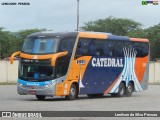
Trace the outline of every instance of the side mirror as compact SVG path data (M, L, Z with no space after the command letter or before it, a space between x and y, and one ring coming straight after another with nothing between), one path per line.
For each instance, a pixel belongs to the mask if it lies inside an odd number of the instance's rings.
M10 64L13 64L14 60L14 57L21 54L21 51L19 51L14 53L13 53L10 58Z

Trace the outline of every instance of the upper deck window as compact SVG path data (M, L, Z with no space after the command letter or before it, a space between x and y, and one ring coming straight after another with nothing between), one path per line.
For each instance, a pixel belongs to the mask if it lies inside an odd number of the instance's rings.
M22 52L29 53L37 54L56 53L57 51L58 42L59 38L27 38L24 43L22 50Z

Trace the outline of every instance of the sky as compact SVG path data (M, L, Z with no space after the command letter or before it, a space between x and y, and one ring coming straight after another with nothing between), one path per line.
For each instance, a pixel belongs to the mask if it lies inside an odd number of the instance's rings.
M6 31L7 30L12 32L16 32L20 30L28 29L32 29L36 28L40 29L44 28L48 30L52 30L56 32L73 31L75 31L77 26L77 0L0 0L0 27L4 27ZM159 4L159 5L143 5L141 4L142 0L79 0L80 2L80 9L79 7L80 15L80 26L83 26L85 22L92 21L105 18L112 16L118 18L123 18L132 19L143 24L143 28L147 28L156 25L160 23L160 0L157 0ZM31 5L1 5L5 2L6 3L17 3L17 4L21 2L29 3Z

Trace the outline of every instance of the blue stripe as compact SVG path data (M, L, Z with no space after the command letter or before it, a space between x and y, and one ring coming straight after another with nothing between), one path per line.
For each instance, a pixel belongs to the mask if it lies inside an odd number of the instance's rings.
M50 51L53 44L53 40L51 39L47 40L47 42L46 53L51 52L53 51Z
M119 84L116 89L115 89L113 93L116 93L117 89L119 89Z
M25 81L21 79L18 79L18 83L19 83L25 86L44 86L50 84L52 84L52 80L43 82L31 82Z
M32 52L33 53L37 53L39 46L40 46L39 39L36 39L34 44L34 48Z
M114 40L121 40L130 41L129 37L123 36L110 35L109 35L107 39Z

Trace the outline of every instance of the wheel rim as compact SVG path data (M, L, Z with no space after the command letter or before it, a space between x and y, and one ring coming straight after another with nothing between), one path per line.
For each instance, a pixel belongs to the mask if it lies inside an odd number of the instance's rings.
M123 87L120 87L120 94L123 95L124 94L124 90Z
M127 88L129 93L133 92L132 91L132 86L130 85L129 84L128 88Z
M72 88L71 87L70 92L71 97L74 97L76 92L74 88Z

